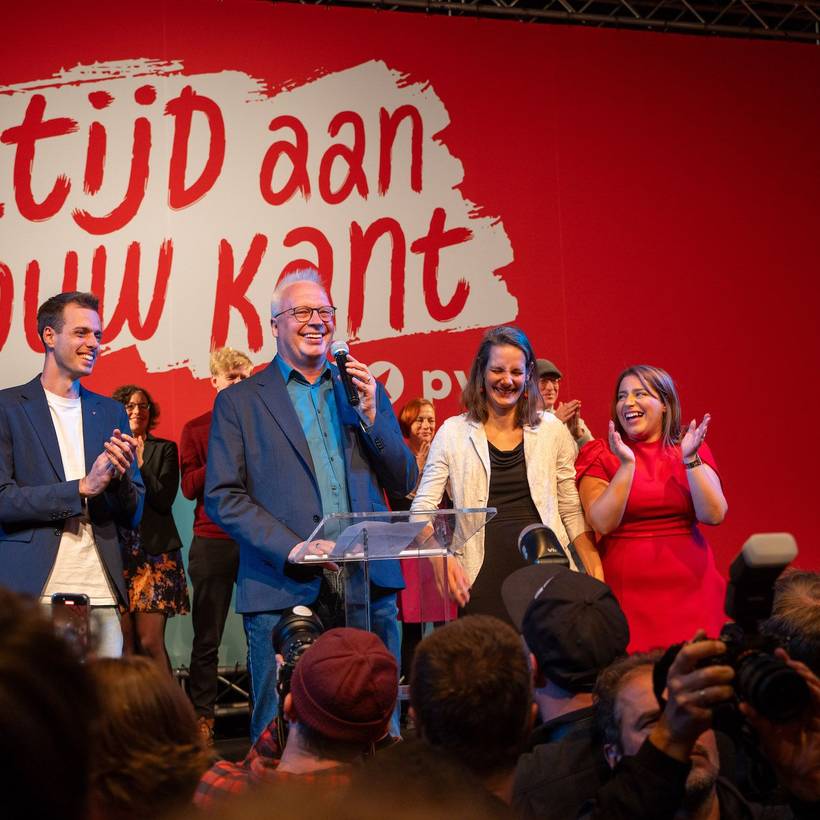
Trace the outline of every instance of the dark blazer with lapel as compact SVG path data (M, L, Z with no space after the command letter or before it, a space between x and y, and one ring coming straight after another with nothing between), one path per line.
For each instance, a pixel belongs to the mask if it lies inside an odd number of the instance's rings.
M57 438L39 374L30 383L0 391L0 583L14 590L36 596L41 593L56 558L64 521L83 512L78 480L66 481ZM124 601L128 599L122 572L122 557L116 525L136 527L142 514L144 486L135 462L123 479L113 479L104 493L88 500L88 509L97 548L110 580ZM80 387L86 472L90 468L115 428L128 432L129 424L122 404Z
M237 611L247 613L275 610L316 601L321 573L317 568L289 565L286 559L293 546L307 538L322 518L321 498L308 445L277 363L273 360L265 370L218 393L215 403L208 450L205 493L205 512L240 545L240 563L237 581ZM352 512L387 511L383 490L405 496L413 489L418 474L415 459L405 444L384 387L377 383L377 408L375 424L366 432L346 399L338 370L331 364L334 392L342 428L349 498ZM376 561L371 564L371 582L386 589L400 589L404 585L398 561Z
M172 508L179 486L179 457L177 445L173 441L157 438L149 434L146 438L143 454L143 464L140 471L145 485L145 502L142 520L140 526L140 544L150 556L181 549L182 543L172 515Z

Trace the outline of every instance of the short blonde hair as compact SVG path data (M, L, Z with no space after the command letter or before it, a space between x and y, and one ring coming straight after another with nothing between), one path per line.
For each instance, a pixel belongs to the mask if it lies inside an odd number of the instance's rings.
M252 363L248 355L241 351L228 347L221 347L212 351L210 356L209 367L211 375L216 376L222 373L226 373L233 369L240 368L253 367Z

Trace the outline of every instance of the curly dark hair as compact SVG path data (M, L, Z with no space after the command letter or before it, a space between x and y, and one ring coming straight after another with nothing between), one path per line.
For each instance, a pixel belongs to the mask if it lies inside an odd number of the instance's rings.
M159 405L155 402L147 389L141 386L130 384L126 384L115 389L112 394L112 398L126 406L130 398L135 392L142 392L145 396L149 406L149 418L147 428L149 432L156 427L160 416L160 410Z

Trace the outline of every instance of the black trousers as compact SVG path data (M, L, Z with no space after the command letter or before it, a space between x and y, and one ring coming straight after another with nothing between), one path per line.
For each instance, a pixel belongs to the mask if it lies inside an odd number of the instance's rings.
M233 540L206 538L194 535L191 545L188 563L188 570L193 586L192 620L194 633L190 664L189 694L197 715L212 718L218 689L218 653L237 575L239 560L239 547Z

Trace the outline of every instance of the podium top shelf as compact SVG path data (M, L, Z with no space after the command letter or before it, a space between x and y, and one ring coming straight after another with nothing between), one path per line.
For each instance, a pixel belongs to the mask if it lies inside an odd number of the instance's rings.
M333 513L322 519L306 541L306 549L295 563L313 564L327 562L342 563L350 561L401 559L458 555L464 543L496 515L496 508L471 508L466 509L438 509L427 511L409 511L364 513Z

